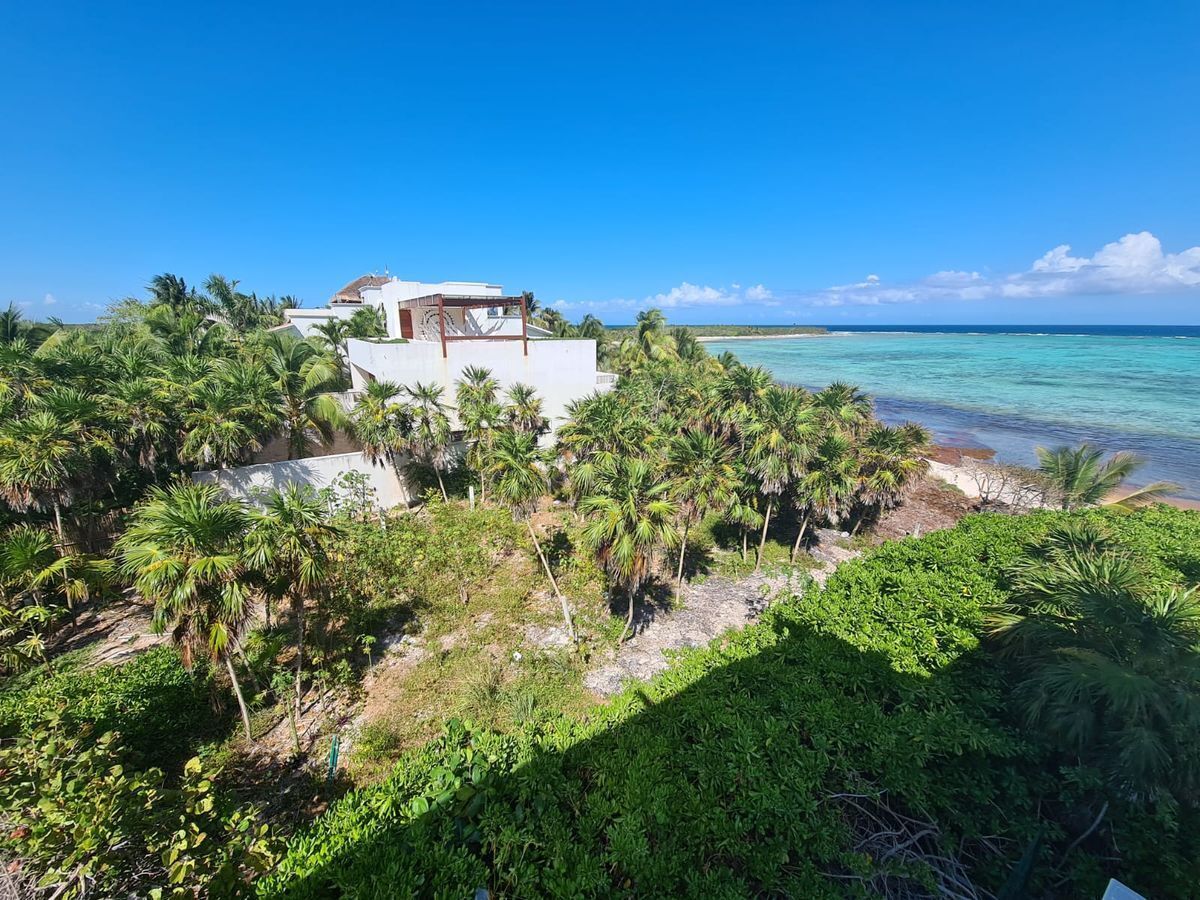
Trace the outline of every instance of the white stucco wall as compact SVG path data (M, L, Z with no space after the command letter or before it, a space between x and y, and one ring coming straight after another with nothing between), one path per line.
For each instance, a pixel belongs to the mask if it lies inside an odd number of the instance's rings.
M353 452L295 460L259 464L231 469L206 471L193 473L193 480L203 483L217 483L234 496L253 501L256 491L283 487L291 483L308 484L319 490L331 486L341 474L351 471L360 472L368 476L370 486L374 489L376 502L382 509L409 503L418 498L413 496L405 479L398 475L393 466L374 464L360 452Z
M566 405L596 391L611 389L611 383L597 384L596 347L594 340L532 340L528 342L529 356L524 356L522 341L479 341L451 342L447 344L447 357L443 359L440 343L416 341L400 344L378 343L351 339L348 346L354 389L363 390L370 376L408 386L417 381L439 383L444 389L444 402L453 405L456 385L464 368L471 365L488 368L504 390L516 382L532 386L543 400L543 410L554 430L566 419Z
M306 338L314 333L313 327L334 318L346 320L350 319L356 310L364 308L360 305L350 304L339 304L326 308L319 308L313 309L301 308L284 310L285 321L297 330L302 338Z

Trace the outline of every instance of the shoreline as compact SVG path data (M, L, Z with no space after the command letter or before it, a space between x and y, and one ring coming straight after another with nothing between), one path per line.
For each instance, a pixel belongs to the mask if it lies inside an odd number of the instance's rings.
M977 500L980 494L970 468L963 463L967 459L987 463L995 457L994 451L984 448L963 448L934 445L925 458L930 464L929 475L934 477L957 489L970 499ZM1165 496L1155 501L1181 510L1200 510L1200 501L1181 497ZM947 458L954 454L960 454L960 461L954 463Z

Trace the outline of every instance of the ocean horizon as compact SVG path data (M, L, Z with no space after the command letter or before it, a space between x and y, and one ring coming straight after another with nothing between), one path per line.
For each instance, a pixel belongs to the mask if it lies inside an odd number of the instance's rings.
M1063 325L832 326L828 335L795 338L775 337L705 341L710 353L731 352L747 365L762 365L780 381L816 390L833 380L853 382L873 396L879 417L888 422L911 420L925 425L941 445L994 449L998 460L1031 466L1038 446L1074 445L1086 441L1110 451L1130 450L1146 458L1146 464L1132 480L1139 483L1165 479L1181 485L1176 496L1200 501L1200 326Z

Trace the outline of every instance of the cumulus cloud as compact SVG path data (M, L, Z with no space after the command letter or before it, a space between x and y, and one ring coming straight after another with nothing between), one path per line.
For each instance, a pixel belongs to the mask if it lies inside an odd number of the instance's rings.
M44 297L43 303L45 306L49 306L53 305L58 302L52 293L46 293Z
M708 285L699 285L685 281L667 291L650 295L640 299L621 298L608 300L578 301L558 300L551 305L563 310L600 311L616 311L637 310L655 307L666 309L683 309L713 307L731 307L747 305L768 306L778 306L779 302L772 291L761 283L747 287L735 282L726 287L715 287Z
M876 305L942 300L968 300L1106 295L1111 294L1156 294L1200 289L1200 246L1173 253L1164 252L1160 240L1149 232L1130 233L1087 256L1073 256L1071 245L1063 244L1046 252L1023 271L1005 275L984 275L976 271L941 271L914 282L889 285L873 274L862 282L834 286L820 291L799 293L794 299L811 306Z
M1050 297L1153 294L1200 290L1200 246L1173 253L1165 252L1159 239L1148 231L1125 235L1088 256L1076 256L1068 243L1053 248L1032 262L1026 270L1008 274L953 269L938 271L916 281L889 283L873 272L863 279L818 290L773 290L760 283L747 286L736 281L723 288L684 281L668 290L639 298L622 298L603 300L558 300L552 305L566 312L621 313L656 307L671 310L744 306L777 307L786 304L793 313L800 307L878 306L933 301L964 301Z

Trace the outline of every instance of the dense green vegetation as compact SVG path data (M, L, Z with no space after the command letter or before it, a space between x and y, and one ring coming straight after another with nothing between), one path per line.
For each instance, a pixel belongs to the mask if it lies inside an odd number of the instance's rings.
M812 392L775 385L768 372L707 354L694 329L671 328L657 309L616 335L591 316L574 326L549 309L535 318L557 335L595 338L603 364L621 376L614 390L579 399L554 438L535 390L468 368L450 396L437 385L372 382L347 409L345 339L382 333L374 310L329 325L308 341L270 331L292 299L261 298L216 275L199 291L160 275L145 301L122 301L97 329L68 329L0 315L0 676L0 823L9 836L2 862L19 887L56 896L463 896L484 885L499 895L974 895L997 891L1026 850L1036 896L1068 896L1114 872L1158 895L1186 896L1197 875L1188 847L1200 786L1198 515L1156 507L1131 514L1097 510L1137 462L1084 449L1046 451L1042 475L1060 512L971 518L953 530L883 546L838 570L822 590L781 596L758 624L687 655L662 676L597 709L582 675L709 573L816 564L803 553L823 525L858 536L901 502L926 468L924 429L878 422L870 399L850 384ZM242 501L188 473L244 463L272 442L291 458L315 452L341 432L425 490L417 510L378 510L361 474L320 491L288 484ZM96 666L79 642L78 617L143 603L166 643L119 666ZM294 829L349 786L323 770L341 737L353 748L340 767L360 785L309 828Z
M1194 786L1143 797L1110 780L1112 760L1081 754L1052 731L1029 730L1008 689L1015 668L983 638L989 614L1013 599L1013 571L1052 529L1072 522L1059 513L1024 517L978 516L949 531L890 544L841 567L817 596L793 597L773 607L761 623L684 658L652 684L633 688L585 722L549 715L514 733L499 735L456 722L442 739L404 758L388 781L347 796L310 831L296 838L274 874L260 883L261 897L467 895L484 884L501 895L843 896L847 890L929 893L968 879L982 889L998 890L1035 834L1044 833L1030 887L1033 896L1097 896L1112 873L1153 896L1188 896L1196 882ZM1193 578L1200 563L1200 515L1158 508L1133 514L1088 513L1086 521L1141 564L1155 592ZM1076 849L1071 846L1105 807L1108 814ZM1130 599L1130 609L1153 610L1153 604Z

